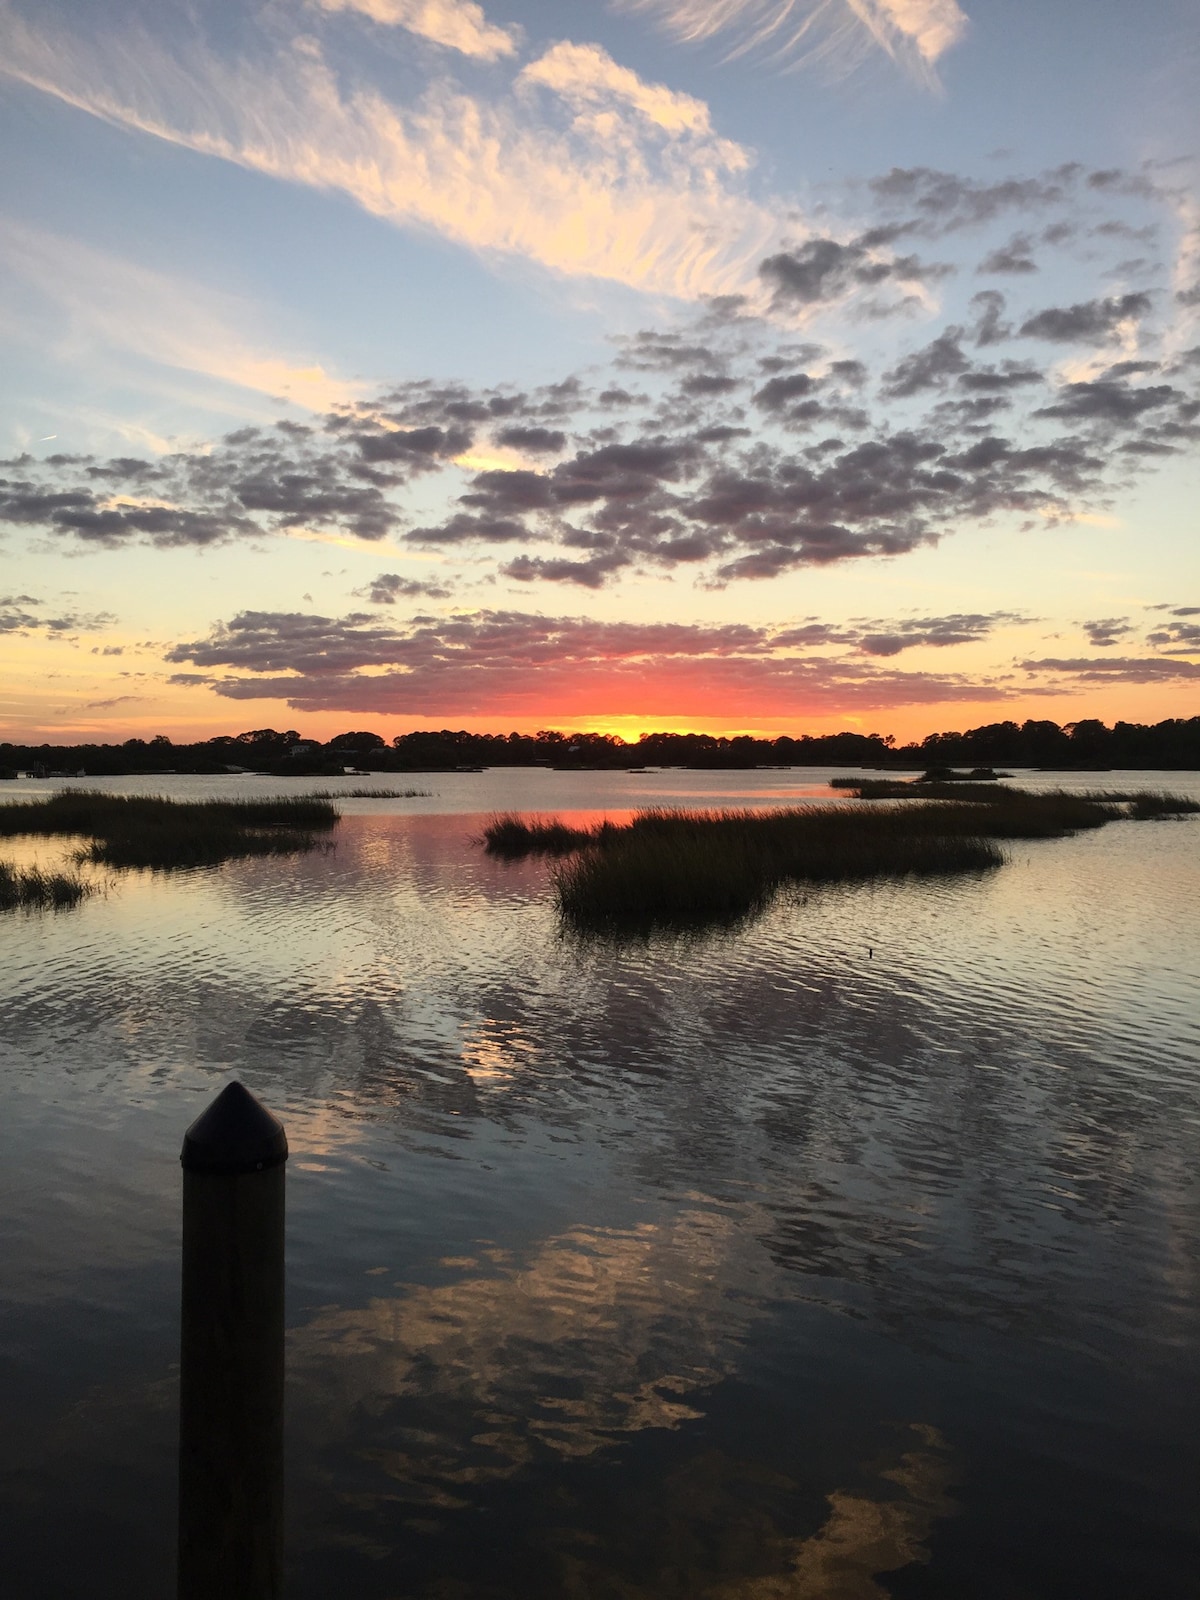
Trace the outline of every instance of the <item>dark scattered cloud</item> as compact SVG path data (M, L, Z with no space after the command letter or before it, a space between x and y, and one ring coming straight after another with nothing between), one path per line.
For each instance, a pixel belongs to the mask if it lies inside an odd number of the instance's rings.
M455 513L444 524L413 528L404 535L406 541L418 547L430 548L471 543L501 543L528 538L529 532L524 522L511 517Z
M881 392L888 399L907 398L927 390L943 388L949 380L967 372L972 364L961 348L963 329L952 327L923 348L906 357L883 376Z
M1084 175L1084 167L1072 161L1036 176L981 180L927 167L894 168L888 173L867 185L874 199L887 209L906 213L905 231L935 237L966 228L982 226L1013 212L1027 215L1064 205L1072 199Z
M1200 664L1157 656L1153 657L1113 657L1029 660L1020 663L1026 671L1038 674L1051 673L1072 678L1080 683L1103 683L1124 682L1134 684L1149 684L1200 679Z
M713 387L705 400L721 409L695 418L685 384L712 369L681 364L654 423L591 430L594 441L545 466L468 472L445 454L462 443L467 424L445 426L448 407L458 414L506 412L492 436L559 449L568 430L512 419L514 408L563 410L574 393L573 432L586 436L589 395L565 384L525 397L421 385L330 417L299 437L279 430L241 429L206 454L168 456L157 462L19 459L0 468L0 492L13 520L80 541L194 543L266 536L313 525L376 542L387 535L414 548L477 550L508 546L500 577L595 586L630 570L692 566L706 584L772 576L799 566L899 554L929 543L960 522L1006 512L1053 517L1102 492L1115 463L1179 448L1197 427L1197 400L1181 382L1163 383L1154 363L1120 363L1096 379L1052 389L1032 362L981 360L966 328L954 324L886 369L876 390L884 409L874 417L867 369L854 358L831 359L816 346L787 349L779 359L748 350L741 371L759 373L744 402ZM433 471L453 474L442 518L405 525L404 489ZM1085 444L1089 428L1116 439L1123 455ZM364 452L362 438L399 444ZM1019 399L1023 413L1004 420ZM1001 309L988 298L983 315Z
M571 583L592 589L600 589L612 575L631 563L632 556L614 548L600 552L585 560L532 557L523 554L499 569L503 575L521 582L543 580L558 583Z
M472 443L473 435L467 427L449 427L427 426L413 429L394 428L378 432L360 432L355 441L364 459L374 463L400 463L411 468L423 466L435 458L451 458L464 452Z
M756 357L755 365L760 372L772 375L810 366L821 361L827 355L823 345L811 342L775 343L769 353ZM862 363L852 363L858 367Z
M1109 618L1085 621L1082 625L1092 647L1109 647L1117 645L1122 639L1135 631L1133 625L1125 618Z
M112 625L116 619L108 612L86 614L70 611L56 613L49 611L44 600L25 594L0 596L0 634L26 635L40 633L50 636L65 636L85 632L93 632Z
M1023 388L1044 383L1044 375L1039 369L1027 363L1020 363L1009 360L998 365L980 365L959 372L957 379L958 386L971 392L1003 393L1016 388Z
M765 410L776 412L784 410L800 399L806 399L815 393L820 386L819 382L807 373L798 372L771 378L752 395L754 404Z
M84 710L109 710L123 704L138 702L146 698L145 696L134 694L127 694L84 702Z
M88 484L62 489L46 486L44 478L47 467L53 474L76 465L48 460L43 466L26 457L0 464L0 524L40 528L77 539L81 543L112 547L127 543L148 543L166 548L187 545L201 546L220 543L237 535L252 536L261 531L251 519L230 505L224 512L139 505L130 500L113 502L109 493L99 493Z
M1090 189L1108 193L1141 198L1151 198L1161 193L1160 184L1146 172L1132 173L1120 168L1092 170L1087 176L1086 183Z
M953 614L946 616L909 619L889 625L879 624L874 631L866 631L860 636L859 646L865 653L876 656L892 656L918 644L942 648L975 642L987 638L996 627L1006 624L1018 624L1027 620L1022 614L999 611L987 614Z
M827 370L817 375L807 371L785 370L767 379L752 394L752 404L790 432L798 431L809 432L816 428L856 431L869 426L870 418L859 402L858 393L866 379L866 370L859 361L843 360L828 364Z
M756 317L745 298L709 302L688 326L644 330L618 341L615 369L533 387L410 381L307 422L238 429L205 448L156 457L20 456L0 464L0 523L80 548L261 543L296 530L445 555L445 581L385 573L360 593L373 605L445 596L457 581L455 563L491 564L485 578L510 585L602 586L633 574L682 573L704 586L771 577L803 566L896 556L933 543L961 525L1007 515L1041 527L1110 498L1114 488L1200 439L1200 351L1163 338L1180 309L1172 297L1143 290L1107 294L1112 272L1103 264L1078 302L1058 307L1030 303L1031 266L1050 248L1100 252L1099 230L1112 222L1122 243L1134 224L1101 208L1131 211L1148 193L1136 172L1093 183L1086 168L1068 165L1034 176L975 181L927 168L896 169L868 188L880 212L877 225L837 238L829 234L768 255L760 272L790 326ZM983 287L954 318L884 344L890 356L872 362L795 330L797 319L851 297L856 315L938 278L946 269L906 253L913 242L970 227L993 229L977 253L987 270L1006 273L1005 290ZM1138 358L1062 383L1054 370L1073 350L1089 357L1128 320L1138 321ZM490 448L518 451L519 466L476 471L470 462Z
M898 620L860 619L845 625L828 624L812 619L798 627L784 630L774 637L776 647L811 647L821 645L850 645L862 654L877 657L890 657L917 646L947 647L973 643L987 638L1000 625L1028 622L1024 614L999 611L991 613L952 614L939 617L925 616Z
M852 358L837 360L831 363L830 370L831 376L848 387L854 389L863 387L867 382L869 375L868 369L862 361Z
M619 349L618 366L648 372L672 372L691 367L711 367L719 363L720 357L712 346L690 340L683 334L642 329L636 335L621 337L616 341Z
M1200 624L1179 621L1165 625L1150 632L1147 636L1147 643L1165 654L1200 654ZM1180 616L1200 614L1200 608L1178 608L1173 615Z
M803 245L769 256L760 263L759 273L772 292L778 306L809 306L838 299L855 289L874 288L887 283L922 284L936 281L955 270L944 263L925 263L914 255L897 256L879 251L884 240L876 233L845 242L826 237L807 240Z
M1012 326L1003 320L1007 302L1005 296L998 290L985 290L973 296L969 305L977 316L971 332L974 344L979 347L1000 343L1012 336Z
M1005 244L996 247L985 256L976 270L979 274L1022 275L1038 272L1038 267L1032 256L1034 243L1028 234L1018 233Z
M1036 412L1037 416L1078 421L1095 421L1120 425L1135 423L1147 413L1171 407L1180 415L1190 418L1191 409L1186 394L1170 385L1164 384L1135 387L1122 379L1103 379L1065 384L1058 391L1055 403Z
M1160 439L1142 437L1129 440L1119 446L1121 453L1136 458L1149 460L1178 453L1179 445Z
M511 424L497 431L494 437L497 444L535 454L544 453L560 453L567 443L566 435L563 431L542 426L525 424Z
M1102 240L1119 239L1124 242L1135 243L1148 246L1155 244L1159 231L1153 224L1141 227L1135 227L1123 219L1117 218L1108 218L1103 221L1090 227L1088 234L1090 238ZM1049 242L1054 242L1048 230L1043 236Z
M1028 318L1020 328L1021 335L1055 342L1100 345L1110 339L1120 323L1147 315L1152 307L1152 299L1149 293L1138 291L1114 297L1077 303L1067 307L1045 309Z
M948 674L896 671L861 659L810 654L794 647L786 631L739 624L703 625L609 622L579 617L549 617L513 610L488 610L442 618L419 616L392 628L356 613L339 618L293 613L244 612L200 639L180 643L169 652L168 662L193 669L175 674L175 682L206 684L228 700L283 698L296 710L335 709L383 713L464 714L484 705L495 714L535 705L544 714L577 714L591 706L634 703L651 715L674 707L697 713L718 706L730 716L838 707L878 707L955 700L1003 700L1009 689Z
M701 372L689 376L683 379L681 387L683 393L693 397L717 396L730 393L742 386L739 378L713 372Z
M452 591L448 588L433 582L406 578L397 573L381 572L365 588L356 592L376 605L394 604L397 600L421 597L434 598L448 598Z
M726 444L738 439L753 437L753 430L746 427L727 424L716 424L710 427L699 430L695 436L697 443L712 445Z

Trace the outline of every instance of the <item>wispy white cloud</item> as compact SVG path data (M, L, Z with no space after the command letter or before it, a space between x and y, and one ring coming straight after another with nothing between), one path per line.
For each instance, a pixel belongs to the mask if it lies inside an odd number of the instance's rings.
M54 305L57 349L77 355L92 346L108 351L117 350L274 397L284 397L317 412L356 397L361 388L333 378L319 365L303 365L266 349L240 330L252 321L253 308L187 280L167 275L73 239L0 217L0 269L18 278Z
M862 17L865 24L883 44L889 31L911 40L924 59L932 63L962 38L968 19L954 0L847 0Z
M398 26L433 43L479 60L492 61L515 55L518 31L496 26L488 22L481 7L470 0L315 0L320 7L328 12L351 11L360 13L383 25Z
M699 99L641 79L634 71L618 64L599 45L560 42L523 70L518 82L546 87L578 110L611 108L615 104L629 107L666 132L707 138L713 134L708 106ZM745 153L731 143L727 147L731 166L745 166Z
M954 0L614 0L621 9L650 13L673 35L691 43L724 37L730 40L727 59L746 54L764 57L783 69L820 61L839 70L848 70L879 48L925 82L935 83L933 68L942 55L964 36L968 18Z
M655 293L690 299L753 288L756 264L777 230L777 211L748 197L740 181L752 158L743 147L714 135L703 103L639 79L596 47L555 46L490 100L447 80L433 81L415 102L402 106L366 84L344 86L313 38L301 38L266 62L223 60L198 42L170 52L145 33L58 34L29 25L0 0L5 45L0 70L97 117L284 180L346 193L369 212L401 225L427 229L478 251L509 253L570 275L591 275Z

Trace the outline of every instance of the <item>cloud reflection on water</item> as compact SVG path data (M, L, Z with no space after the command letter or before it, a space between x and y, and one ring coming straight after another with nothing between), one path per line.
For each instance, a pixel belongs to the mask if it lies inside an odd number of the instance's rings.
M292 1335L291 1369L304 1388L321 1394L320 1412L330 1419L400 1396L445 1397L476 1412L482 1429L465 1438L457 1428L422 1455L421 1468L401 1450L389 1456L391 1472L425 1479L435 1458L443 1481L464 1483L515 1471L546 1452L569 1458L609 1447L622 1435L700 1417L701 1392L732 1372L746 1327L764 1314L763 1297L774 1279L768 1255L754 1240L751 1217L709 1204L681 1211L669 1220L619 1228L574 1227L541 1243L521 1258L493 1248L471 1263L472 1271L448 1284L411 1286L401 1295L323 1311Z
M337 1442L361 1456L354 1510L370 1520L377 1559L401 1533L396 1503L434 1518L472 1509L482 1485L524 1474L534 1482L650 1430L679 1430L704 1420L711 1391L738 1372L740 1350L750 1326L768 1314L776 1270L757 1237L766 1221L757 1205L719 1206L699 1194L671 1219L623 1228L572 1227L521 1254L494 1248L441 1263L461 1275L448 1284L416 1285L357 1307L326 1308L291 1334L289 1373L309 1447ZM746 1503L744 1490L757 1470L697 1441L666 1479L649 1560L676 1563L690 1544L686 1593L730 1600L883 1600L876 1574L928 1559L927 1539L936 1521L956 1509L947 1492L954 1468L938 1430L914 1423L901 1450L885 1441L881 1457L855 1473L878 1482L876 1494L834 1488L815 1530L798 1536L794 1527L811 1513L812 1489L776 1474L772 1497L784 1507L776 1518ZM560 1528L552 1538L538 1519L550 1560L561 1563L561 1593L608 1594L643 1600L667 1593L651 1570L625 1582L610 1551L596 1552L585 1527ZM701 1529L716 1516L727 1531L720 1560L705 1552ZM542 1516L553 1525L557 1510L548 1505Z

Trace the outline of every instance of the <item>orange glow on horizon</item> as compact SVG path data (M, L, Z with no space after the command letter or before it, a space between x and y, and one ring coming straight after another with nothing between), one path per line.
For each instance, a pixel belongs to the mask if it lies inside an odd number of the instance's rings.
M665 662L622 673L620 665L547 667L525 677L502 672L494 684L462 682L460 711L453 677L443 693L446 710L297 710L280 698L228 699L205 685L169 682L155 649L115 631L82 632L65 640L8 636L0 653L0 742L27 744L119 743L162 735L184 744L258 728L292 729L321 742L348 730L375 730L388 742L399 733L447 729L496 734L533 734L540 730L615 734L631 746L652 731L764 738L852 732L893 736L899 745L920 740L930 733L964 730L1002 721L1051 720L1061 725L1086 718L1148 724L1200 714L1195 682L1065 684L1049 693L1009 679L1010 698L948 699L870 707L852 685L841 708L828 688L751 681L727 674L724 661ZM879 696L920 692L921 680L879 684ZM120 645L112 655L104 641ZM425 681L437 693L436 676Z
M133 737L149 740L160 732L181 745L256 728L297 729L303 737L324 741L349 730L375 730L389 742L398 734L446 729L495 734L533 734L540 730L615 734L632 746L648 732L693 733L772 739L781 736L824 735L843 731L894 736L898 745L917 741L934 732L959 731L1001 721L1050 720L1061 725L1086 718L1152 724L1171 717L1188 718L1200 714L1195 695L1186 684L1167 692L1161 686L1099 685L1082 692L1016 697L1009 701L956 701L914 706L747 719L713 709L708 715L648 716L635 713L524 714L475 712L428 715L343 711L301 712L279 701L224 702L206 694L204 710L192 710L193 691L148 696L148 705L88 713L87 707L51 705L47 691L14 694L12 684L0 700L0 743L35 744L121 743Z

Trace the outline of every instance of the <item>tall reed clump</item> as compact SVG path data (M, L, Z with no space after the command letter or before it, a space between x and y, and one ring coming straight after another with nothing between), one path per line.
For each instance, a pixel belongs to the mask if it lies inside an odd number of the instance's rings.
M160 870L217 863L232 858L310 850L317 845L317 833L334 828L340 815L327 800L311 798L270 798L262 800L181 802L159 797L117 796L82 790L63 790L37 801L0 806L0 835L80 836L91 842L79 852L79 859L118 868L142 867Z
M73 907L94 890L94 886L71 874L44 872L39 869L18 869L8 863L0 862L0 911L22 908L59 910Z

